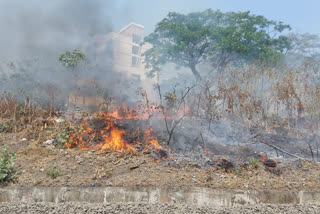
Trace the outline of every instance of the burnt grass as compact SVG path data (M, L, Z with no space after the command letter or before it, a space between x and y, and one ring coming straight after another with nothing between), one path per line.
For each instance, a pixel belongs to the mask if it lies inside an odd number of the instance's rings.
M320 191L320 164L312 161L305 161L293 159L284 159L278 162L277 168L269 168L259 161L257 165L251 165L247 162L241 161L235 159L221 162L216 161L226 157L217 156L210 159L206 158L201 159L193 158L187 154L176 154L158 151L141 152L134 155L131 153L106 151L102 152L90 150L82 150L78 148L70 148L58 149L51 146L44 145L40 142L36 140L28 140L21 141L25 133L11 134L4 134L0 137L1 147L5 144L9 145L11 151L17 151L15 169L18 174L15 182L8 184L12 186L81 186L85 187L95 184L98 186L188 186L207 187L221 189L257 189L261 190L265 189L272 190L305 190ZM54 167L59 171L59 176L52 178L45 172ZM159 152L162 156L166 156L165 160L159 158ZM228 170L222 168L225 164Z

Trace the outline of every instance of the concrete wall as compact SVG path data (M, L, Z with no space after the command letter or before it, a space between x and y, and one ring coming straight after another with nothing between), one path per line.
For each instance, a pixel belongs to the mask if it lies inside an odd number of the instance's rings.
M216 206L230 206L239 204L243 205L248 204L262 204L266 203L271 204L320 204L320 192L306 192L302 191L298 192L257 191L251 190L246 191L240 190L219 190L204 188L156 187L96 187L88 188L66 187L15 187L11 188L4 188L0 190L0 202L52 202L56 203L67 202L80 202L103 203L134 202L157 203L183 203L199 205Z

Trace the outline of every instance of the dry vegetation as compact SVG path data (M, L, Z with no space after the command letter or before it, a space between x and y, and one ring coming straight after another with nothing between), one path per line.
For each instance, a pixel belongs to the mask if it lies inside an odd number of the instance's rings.
M281 159L276 169L264 166L249 149L252 144L263 144L277 152L281 156L319 161L319 149L318 132L319 118L317 117L319 108L317 84L312 84L315 79L310 70L288 71L275 75L275 71L271 70L262 72L256 66L240 71L232 67L224 73L224 78L198 83L179 92L179 89L162 94L159 85L157 89L161 97L159 104L151 103L144 92L137 112L145 111L147 123L154 125L161 146L171 151L169 159L158 162L154 155L155 148L148 152L141 150L137 153L113 151L109 149L96 151L91 149L69 148L64 144L55 143L55 146L43 144L46 140L57 139L62 132L65 137L84 128L73 129L69 126L77 127L79 123L71 123L75 118L82 119L89 116L87 112L75 110L71 112L78 115L66 116L61 119L62 113L52 112L49 107L30 105L30 101L22 102L13 96L3 95L0 101L0 145L8 144L11 151L17 151L15 170L17 174L16 183L22 185L32 185L87 186L93 184L123 186L139 185L146 186L152 185L199 186L220 188L259 189L303 189L314 190L320 188L319 177L319 164L311 161ZM234 139L230 147L226 147L222 150L217 150L210 137L216 135L214 124L223 119L234 126L233 133L239 139ZM217 163L206 165L206 161L218 161L217 157L224 154L235 164L230 171L222 170ZM190 159L183 159L178 150L181 135L184 136L185 149L183 154ZM239 145L246 148L241 159L240 152L229 152L233 149L238 151ZM136 133L140 126L128 129L128 134ZM138 148L136 142L130 142L130 138L126 138L129 144ZM198 160L194 154L204 155ZM250 134L241 136L244 131ZM192 129L188 127L193 124Z

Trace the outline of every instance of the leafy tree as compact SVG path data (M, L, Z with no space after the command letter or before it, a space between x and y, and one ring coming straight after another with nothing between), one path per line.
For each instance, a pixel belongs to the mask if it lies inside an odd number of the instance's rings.
M59 61L62 62L65 67L76 67L80 62L84 60L86 56L85 53L80 50L76 49L72 52L66 51L66 53L60 55L59 57Z
M76 49L72 52L66 51L65 53L60 55L59 58L59 60L64 66L70 70L74 78L73 86L74 88L74 92L72 93L75 93L76 87L79 93L80 88L78 87L78 83L80 71L80 66L79 68L80 63L84 61L86 58L86 57L85 53L78 49ZM69 103L69 97L68 99L68 105Z
M79 72L77 68L81 62L83 62L86 58L86 54L80 50L79 49L75 49L73 52L67 51L59 56L59 60L65 67L70 69L73 74L75 78L76 83L78 79L78 72Z
M223 19L219 25L211 28L211 58L214 63L215 68L222 70L230 63L234 62L237 63L250 63L258 61L261 63L274 65L278 61L285 51L291 48L289 38L280 34L285 30L291 30L290 26L279 22L271 21L262 16L252 15L248 12L228 12L230 13L225 13Z
M251 15L250 12L234 12L224 13L218 10L214 11L209 9L202 12L190 13L186 15L173 12L156 25L154 32L147 36L144 41L153 45L145 54L146 58L146 68L151 69L151 75L160 70L162 65L170 62L182 66L190 68L197 80L201 80L201 76L197 69L197 65L205 61L210 62L215 69L223 70L230 62L252 62L257 60L269 63L274 63L274 59L279 59L283 52L290 48L290 42L287 37L280 34L285 30L290 30L290 26L282 23L268 20L262 16Z
M180 66L189 67L198 81L202 78L196 68L199 63L206 59L209 53L210 41L209 34L210 36L210 17L208 14L209 10L204 12L194 13L187 15L180 14L175 12L169 13L167 17L157 24L155 31L145 38L145 42L151 43L154 46L145 53L146 59L146 67L151 69L151 74L161 69L161 65L172 62Z

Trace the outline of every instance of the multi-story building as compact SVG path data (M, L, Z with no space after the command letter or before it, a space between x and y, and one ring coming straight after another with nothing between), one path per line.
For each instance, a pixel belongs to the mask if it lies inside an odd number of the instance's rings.
M144 58L143 53L152 46L147 43L142 44L144 35L144 27L141 25L135 23L131 23L118 32L120 33L112 32L105 35L101 35L96 37L96 57L98 61L104 60L105 55L104 52L111 57L112 68L114 72L119 72L126 75L130 79L138 81L136 82L141 82L142 86L148 90L150 90L150 86L152 86L152 82L156 82L158 77L150 78L146 76L148 70L145 69Z

